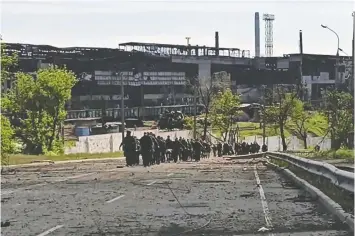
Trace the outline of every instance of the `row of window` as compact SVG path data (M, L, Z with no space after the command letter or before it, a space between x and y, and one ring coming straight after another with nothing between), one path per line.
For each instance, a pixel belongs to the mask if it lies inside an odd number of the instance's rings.
M148 76L185 76L185 72L163 72L149 71L147 72L143 72L143 75ZM112 71L96 71L93 73L97 76L111 76L116 72ZM117 73L126 76L133 76L133 72L131 71L122 71Z
M186 82L184 81L141 81L143 82L137 81L129 81L127 84L127 81L124 81L124 85L136 86L140 86L141 84L146 85L185 85ZM97 84L100 85L121 85L121 81L116 81L104 80L100 80L102 81L97 81Z
M149 80L162 81L166 80L167 81L175 80L180 81L184 81L186 77L182 76L172 76L168 77L164 76L145 76L144 75L143 80ZM113 80L113 81L117 80L121 80L121 76L108 76L96 75L95 78L95 80ZM130 76L125 77L127 76L122 75L124 80L126 81L129 80L131 81L140 80L141 77L139 76L136 77Z
M88 101L103 100L107 100L107 101L111 100L116 101L121 100L121 95L91 95L93 96L87 95L89 96L79 96L79 100L82 101ZM126 100L130 99L129 95L125 95L124 100Z

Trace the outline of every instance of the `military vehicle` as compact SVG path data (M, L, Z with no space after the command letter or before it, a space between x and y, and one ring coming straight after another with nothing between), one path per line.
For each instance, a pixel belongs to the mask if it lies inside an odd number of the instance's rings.
M168 112L170 111L165 111L165 113L161 114L159 119L158 124L159 129L183 129L184 115L179 111L174 111Z

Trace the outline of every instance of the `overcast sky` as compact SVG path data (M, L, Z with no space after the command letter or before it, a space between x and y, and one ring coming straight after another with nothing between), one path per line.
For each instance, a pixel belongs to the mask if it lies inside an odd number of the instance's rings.
M175 44L186 44L185 36L191 37L190 44L214 46L214 32L219 30L221 47L233 47L249 50L254 56L254 14L257 10L261 15L267 13L275 15L274 28L274 55L279 55L299 52L299 30L303 31L304 53L335 54L337 47L337 38L333 33L326 29L321 28L321 24L326 25L338 33L340 40L340 47L351 56L351 46L353 27L352 11L355 9L353 0L311 1L294 1L286 0L282 1L222 0L207 1L161 0L152 1L116 0L40 0L36 1L28 0L1 0L1 33L5 42L18 43L45 44L63 47L79 46L100 47L117 47L119 43L130 42L143 42ZM264 23L261 19L260 25L261 31L261 54L264 55Z

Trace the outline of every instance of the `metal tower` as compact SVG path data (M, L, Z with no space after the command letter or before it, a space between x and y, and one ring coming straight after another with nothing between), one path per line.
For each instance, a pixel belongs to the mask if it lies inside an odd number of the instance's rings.
M265 22L265 56L267 57L271 57L273 54L273 21L275 20L275 16L271 14L265 14L263 15L263 19Z
M255 57L260 57L260 27L259 12L255 12Z

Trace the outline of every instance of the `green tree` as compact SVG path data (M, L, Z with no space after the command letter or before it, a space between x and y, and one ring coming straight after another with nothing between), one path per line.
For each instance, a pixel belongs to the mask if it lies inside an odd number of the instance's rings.
M213 97L210 112L211 117L212 125L222 132L223 136L223 140L226 141L228 133L239 113L238 109L240 105L240 99L238 95L233 94L230 89L226 89L224 92L220 91Z
M272 98L266 98L266 100L270 100L272 102L271 106L265 107L265 122L277 125L279 126L281 139L282 143L283 151L287 151L287 146L285 132L287 122L293 113L297 102L297 93L292 86L288 86L278 85L272 91L269 96L272 96Z
M11 74L12 69L16 67L18 62L18 58L16 54L10 55L8 55L4 53L4 48L5 50L6 46L5 44L1 42L1 59L0 57L1 63L1 83L2 83L10 79L11 79L12 73Z
M308 147L307 143L307 139L309 131L309 122L312 118L312 114L308 111L306 111L304 105L302 101L298 99L296 99L295 98L293 111L291 115L291 121L290 119L291 126L295 129L293 129L296 134L303 142L304 148L307 149Z
M76 81L75 75L71 72L57 67L52 67L39 70L34 78L28 74L20 73L16 74L16 81L15 85L7 97L6 106L7 110L14 114L24 114L26 118L22 120L22 127L17 128L16 133L22 140L26 148L25 153L40 154L48 152L58 152L63 151L63 146L60 140L60 128L66 116L65 104L71 97L71 88L75 85Z
M327 119L329 125L329 129L331 138L331 143L332 149L336 150L340 149L342 145L349 146L348 139L349 133L354 130L354 102L353 98L350 93L337 91L337 90L326 91L325 98L325 108L323 112Z
M6 164L6 160L8 159L8 155L13 152L15 143L14 140L14 131L8 118L2 114L1 115L1 121L0 119L1 125L1 162L2 164ZM0 56L1 64L1 84L11 79L11 71L17 64L17 56L15 55L6 55L4 52L5 44L1 43L1 58ZM6 93L1 93L1 107L3 107L4 96L6 96Z
M200 101L204 106L205 107L203 124L203 139L206 140L207 136L207 130L210 123L209 120L210 112L213 96L217 94L220 91L222 91L229 87L230 78L228 74L224 72L218 72L220 73L216 73L210 78L201 77L196 80L194 88L197 89L197 93L200 99Z
M8 164L8 162L9 154L13 153L15 145L14 138L14 131L8 118L2 115L0 116L1 128L1 164L3 165Z

